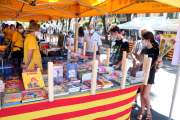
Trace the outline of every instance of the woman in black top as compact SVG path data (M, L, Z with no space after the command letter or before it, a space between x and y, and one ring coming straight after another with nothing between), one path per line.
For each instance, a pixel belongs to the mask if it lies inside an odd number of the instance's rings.
M122 65L122 61L123 51L126 51L127 53L126 59L128 57L129 49L129 44L127 40L120 34L120 30L118 26L116 24L112 24L108 30L108 32L110 32L113 36L114 39L116 39L116 43L115 46L117 49L116 53L114 54L117 54L113 56L110 58L110 62L111 61L116 65L113 67L118 68Z
M152 120L152 116L150 110L150 101L149 94L152 84L154 84L155 74L162 65L162 58L157 56L159 56L159 44L154 40L154 36L152 32L146 32L142 34L142 40L144 40L146 44L146 47L142 50L142 54L147 54L149 58L150 57L152 58L152 62L151 66L148 80L148 84L146 85L141 85L140 90L141 88L141 106L142 110L140 114L137 117L138 120L141 120L143 118L145 110L145 104L147 108L147 115L146 120ZM157 60L158 61L158 67L157 65L156 69L154 64Z

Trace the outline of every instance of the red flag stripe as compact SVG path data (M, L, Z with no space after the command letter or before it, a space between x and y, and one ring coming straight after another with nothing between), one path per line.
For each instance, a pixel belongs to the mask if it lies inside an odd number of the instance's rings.
M37 103L25 105L13 107L5 108L0 111L0 118L3 117L15 115L20 114L31 112L47 109L58 107L71 105L83 103L99 100L113 97L129 93L134 91L137 90L140 85L138 86L136 86L124 89L125 90L119 90L110 92L102 93L94 95L91 95L80 97L69 98L59 99L52 102L49 102L49 101Z
M54 120L59 119L63 120L64 119L68 119L82 116L95 113L98 112L106 111L112 109L120 107L125 105L128 104L134 100L135 96L132 97L125 100L121 101L115 103L102 106L100 106L88 109L78 111L72 112L61 114L59 114L51 116L41 118L35 119L33 120Z
M122 117L127 114L130 113L130 112L132 108L131 106L130 108L129 108L122 112L112 115L105 117L94 119L97 120L112 120Z

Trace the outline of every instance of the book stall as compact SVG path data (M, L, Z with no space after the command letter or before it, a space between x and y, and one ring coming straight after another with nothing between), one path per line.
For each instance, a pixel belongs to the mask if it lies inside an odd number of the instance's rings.
M50 59L51 62L47 62L47 70L41 71L36 64L35 69L27 70L23 70L22 78L16 77L6 78L0 81L0 95L2 99L1 104L0 117L2 120L9 119L58 119L106 119L111 118L129 119L132 106L137 90L142 84L147 84L149 74L144 73L149 73L151 62L151 58L147 58L146 54L144 57L144 62L143 71L138 71L135 75L131 76L132 75L128 70L128 60L124 57L126 56L126 52L123 53L123 62L122 71L117 70L109 65L110 49L107 50L107 58L104 63L101 63L98 56L96 56L95 52L93 56L85 56L85 48L82 55L75 52L71 52L71 56L65 60ZM94 52L96 50L96 46L94 46ZM84 43L84 48L86 47L86 43ZM91 58L93 57L93 61Z

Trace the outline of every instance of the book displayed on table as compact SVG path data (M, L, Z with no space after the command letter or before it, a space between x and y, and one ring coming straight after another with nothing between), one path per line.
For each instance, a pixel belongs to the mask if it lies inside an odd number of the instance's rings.
M91 88L84 83L80 83L76 85L80 87L80 91L82 92L91 90L89 89Z
M21 92L20 91L18 87L14 87L16 88L5 88L4 90L4 94L15 93Z
M113 86L113 83L112 82L107 80L108 79L99 79L99 81L100 81L102 85L101 88L109 88Z
M58 86L53 86L54 94L54 96L59 96L68 95L69 93L67 88L61 85L56 85ZM46 87L47 92L48 91L48 87Z
M9 80L11 81L6 81L6 88L13 88L18 87L20 91L24 90L23 80L22 82L22 80Z
M28 72L26 73L22 73L23 80L24 86L26 90L28 89L32 89L45 87L43 79L41 72Z
M82 81L91 88L91 80L84 80L86 81ZM100 89L101 87L101 82L97 80L96 89Z
M67 70L66 75L67 73L67 79L73 78L77 78L77 63L68 63L67 66Z
M63 87L67 88L69 91L69 93L77 92L80 91L80 86L79 88L78 83L68 82L67 80L67 83L63 83Z
M17 102L21 101L21 93L8 93L10 94L5 94L4 99L4 103L8 103Z
M63 66L53 66L53 78L63 78Z
M41 91L41 89L32 89L28 90L22 91L22 102L28 102L40 100L44 99L44 97Z

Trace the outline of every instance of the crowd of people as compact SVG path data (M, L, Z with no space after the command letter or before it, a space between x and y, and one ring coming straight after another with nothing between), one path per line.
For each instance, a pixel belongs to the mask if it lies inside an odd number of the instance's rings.
M150 110L150 100L149 95L151 88L154 83L155 75L158 71L162 65L162 59L159 55L159 43L155 39L153 30L149 28L143 28L139 30L139 33L142 39L136 42L136 43L132 50L131 55L133 59L133 66L135 67L139 67L141 71L142 70L143 62L143 57L145 54L152 58L152 62L151 66L147 85L141 85L141 86L138 91L135 99L135 103L136 103L138 94L140 91L141 104L141 108L142 108L141 112L137 117L138 120L141 120L145 114L145 105L147 108L147 113L146 120L152 120L152 116ZM37 42L36 37L37 36L41 33L45 34L47 31L44 29L45 27L41 29L39 23L38 25L35 21L31 20L29 26L26 30L24 34L22 34L23 32L23 28L22 24L12 25L5 25L5 28L3 32L5 35L5 42L11 42L11 49L12 57L15 58L24 58L24 64L22 65L21 66L27 69L34 69L34 65L36 64L40 67L41 71L43 69L41 61L41 56ZM121 69L123 52L124 51L128 52L126 57L128 57L129 49L129 42L122 36L125 36L124 32L120 32L120 28L116 25L114 24L109 27L108 32L114 37L112 38L116 40L113 49L117 51L115 56L112 55L110 59L114 68L119 69ZM99 55L101 54L101 50L102 42L100 37L91 23L87 28L88 32L82 27L79 27L78 38L78 45L80 49L83 49L83 42L86 42L86 55L93 55L94 49L94 45L98 46L97 47L96 50L96 54ZM69 42L71 39L71 48L69 49L74 49L74 40L72 31L69 31L67 37L67 38L65 43L67 50L69 46ZM154 62L155 62L158 61L158 63L157 67L153 66ZM133 36L133 40L135 36L135 34L134 33ZM23 37L24 35L25 39Z

